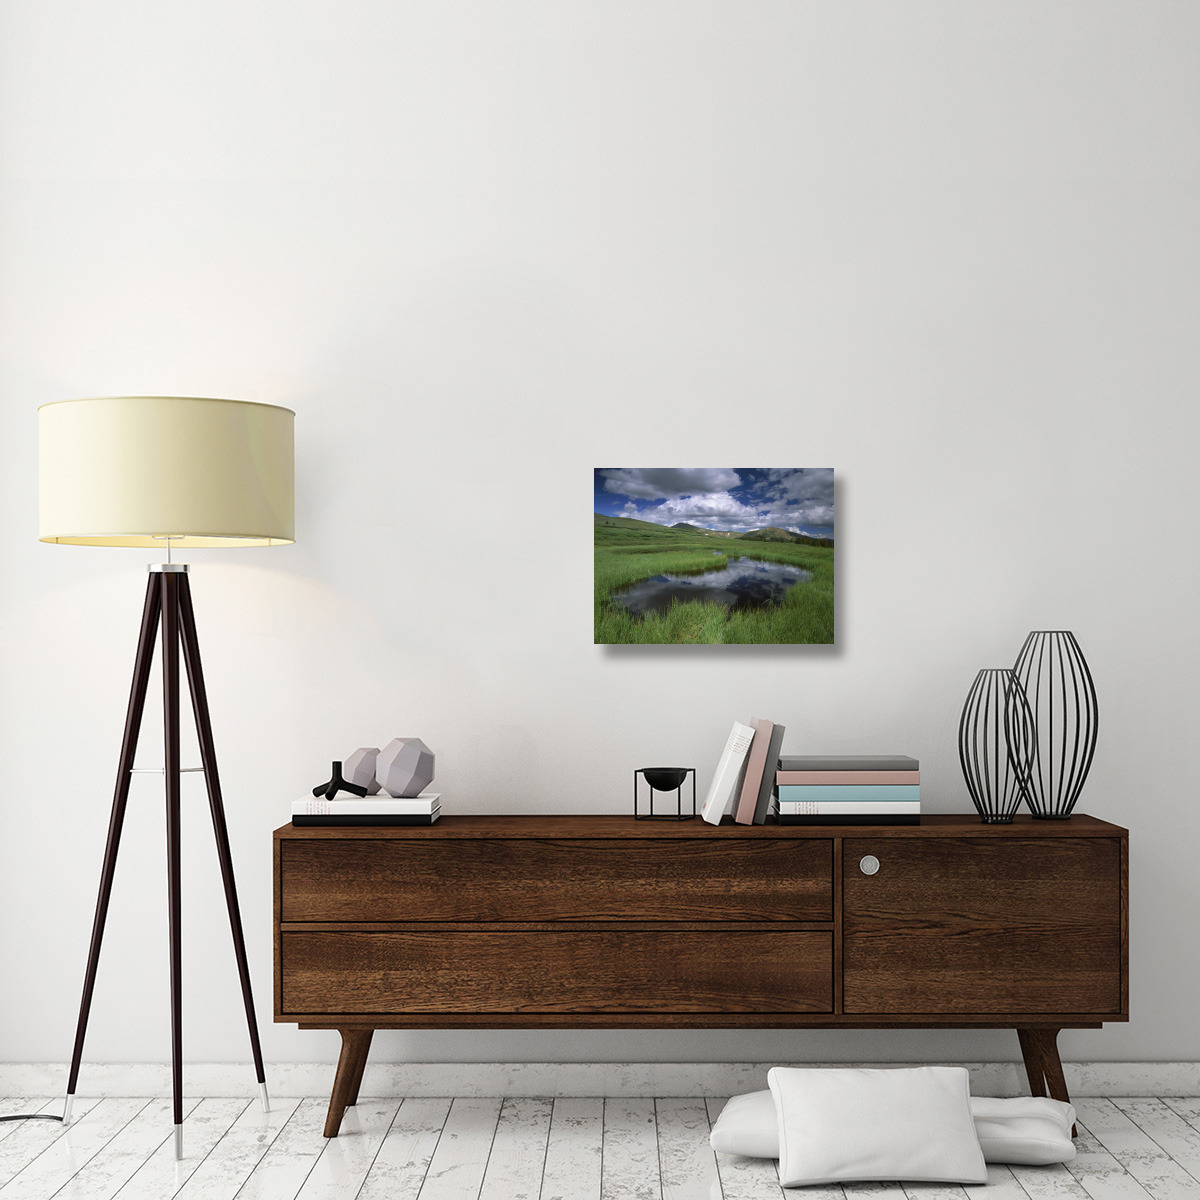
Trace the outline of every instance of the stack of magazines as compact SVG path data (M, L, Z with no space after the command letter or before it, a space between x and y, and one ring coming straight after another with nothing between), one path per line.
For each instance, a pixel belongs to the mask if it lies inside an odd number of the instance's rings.
M292 826L430 826L440 817L440 793L427 792L411 798L397 798L386 795L359 797L341 794L331 800L320 797L306 797L294 802L292 808Z
M913 757L860 755L856 756L785 756L780 759L777 775L779 824L920 824L919 762Z

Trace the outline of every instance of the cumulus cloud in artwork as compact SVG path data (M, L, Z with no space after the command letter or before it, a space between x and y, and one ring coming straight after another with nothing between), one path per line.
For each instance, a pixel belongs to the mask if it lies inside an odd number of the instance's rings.
M594 511L600 515L629 517L668 526L683 523L719 532L749 531L771 527L822 538L834 538L834 473L832 468L596 468Z

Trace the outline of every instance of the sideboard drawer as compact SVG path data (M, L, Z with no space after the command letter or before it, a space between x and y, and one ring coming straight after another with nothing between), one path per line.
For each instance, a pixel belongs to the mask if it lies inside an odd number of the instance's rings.
M424 928L372 932L331 930L282 932L280 946L280 997L283 1014L545 1013L828 1013L832 1011L832 933L771 929L574 928L567 930L519 927L446 931Z
M593 921L614 920L701 921L831 921L833 914L833 840L758 837L735 840L666 839L658 837L620 841L581 839L290 839L280 844L280 919L285 922L372 921Z

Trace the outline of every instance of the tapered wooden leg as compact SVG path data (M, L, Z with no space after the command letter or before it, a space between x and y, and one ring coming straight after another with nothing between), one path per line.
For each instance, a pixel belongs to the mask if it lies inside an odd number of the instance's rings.
M1025 1067L1031 1095L1037 1097L1046 1097L1045 1073L1041 1057L1041 1052L1036 1035L1037 1031L1029 1029L1019 1028L1017 1032Z
M373 1033L371 1028L345 1028L338 1030L342 1038L342 1046L323 1135L329 1139L337 1136L346 1107L356 1099Z
M183 654L188 680L218 857L223 880L229 919L256 1075L266 1106L265 1071L252 993L249 969L228 833L217 767L215 750L189 584L187 576L179 576L179 612Z
M106 920L130 786L131 773L139 736L152 665L154 645L159 627L161 598L157 579L152 575L148 582L122 742L107 841L105 851L68 1082L64 1120L69 1124L71 1103L76 1089Z
M374 1030L368 1030L366 1034L366 1042L362 1050L358 1063L353 1081L353 1085L346 1103L347 1107L354 1107L357 1103L358 1097Z
M1017 1029L1032 1096L1046 1096L1069 1104L1070 1100L1057 1044L1058 1029ZM1077 1128L1072 1126L1072 1137L1077 1136Z
M162 635L160 650L163 669L168 905L171 1017L173 1115L176 1160L182 1158L183 1101L181 909L181 793L180 758L178 574L164 572L160 575L162 590Z

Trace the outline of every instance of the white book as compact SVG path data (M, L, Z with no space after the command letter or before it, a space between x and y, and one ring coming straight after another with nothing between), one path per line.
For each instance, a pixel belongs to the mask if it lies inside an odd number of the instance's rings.
M321 797L308 796L295 801L292 806L292 816L378 815L382 816L429 815L440 811L440 793L423 793L417 797L407 798L396 798L388 796L376 796L358 797L343 793L332 800Z
M755 732L754 728L735 721L719 762L713 779L701 808L701 816L706 822L717 825L726 813L732 813Z
M784 816L805 815L918 815L921 810L920 801L887 801L883 802L857 801L838 802L834 801L780 801L778 807L779 814Z

